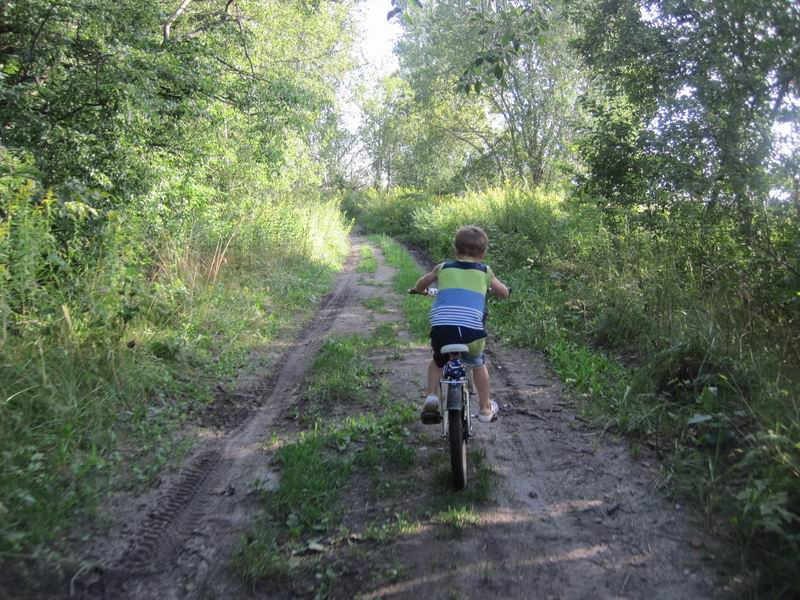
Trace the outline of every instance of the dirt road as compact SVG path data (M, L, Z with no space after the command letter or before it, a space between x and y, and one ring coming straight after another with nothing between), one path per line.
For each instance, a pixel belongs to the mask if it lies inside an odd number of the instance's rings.
M436 428L412 423L407 434L416 454L414 467L399 495L362 494L357 474L343 500L342 523L353 534L344 541L326 543L321 553L307 560L290 579L245 586L230 568L230 556L263 507L253 490L274 488L279 478L268 440L291 438L299 429L289 418L324 338L355 333L366 335L383 323L400 322L399 297L389 286L394 273L373 244L379 267L374 273L356 273L360 246L371 242L354 236L352 256L314 320L296 342L286 348L271 373L244 373L237 388L221 395L202 426L195 427L196 448L181 470L163 476L155 489L139 497L117 496L105 506L101 520L109 525L86 548L84 567L72 579L68 597L133 599L319 597L348 598L710 598L728 595L717 570L718 550L696 516L658 491L658 465L648 457L631 458L627 445L580 421L572 402L538 356L489 345L493 395L502 408L498 422L478 427L476 445L485 451L486 463L493 472L489 499L476 503L466 523L447 526L436 503L435 468L445 451ZM430 354L423 345L406 347L375 351L369 359L382 366L395 396L403 402L419 404L423 368ZM360 534L371 525L401 519L412 523L396 535L375 542ZM330 417L358 414L364 407L342 405ZM379 298L382 310L365 309L365 300Z

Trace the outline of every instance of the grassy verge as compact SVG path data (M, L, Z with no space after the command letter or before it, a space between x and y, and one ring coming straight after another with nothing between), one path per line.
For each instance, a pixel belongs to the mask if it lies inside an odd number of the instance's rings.
M360 250L360 255L359 262L355 270L360 273L374 273L377 269L378 266L377 261L372 250L369 246L363 245Z
M491 237L487 263L516 290L509 302L491 303L489 326L504 342L545 350L559 376L584 400L584 413L657 448L666 455L665 475L676 490L694 498L706 509L710 522L738 539L745 568L760 589L779 595L800 585L794 564L800 552L800 411L797 404L800 371L795 290L782 278L752 284L766 273L760 260L744 253L725 223L710 225L690 215L673 215L654 232L631 226L637 215L607 215L592 206L570 202L554 195L505 189L454 197L426 197L420 194L372 194L350 199L350 208L370 231L402 236L427 250L435 261L447 258L456 228L469 222L482 226Z
M334 201L311 210L302 199L292 205L247 207L248 221L234 213L229 222L213 211L193 215L200 222L157 243L148 240L150 224L114 213L91 222L59 213L49 200L37 208L35 185L29 181L2 197L0 225L0 441L0 563L28 558L58 559L62 550L55 542L78 515L88 516L111 489L147 485L163 465L178 458L191 442L177 434L182 423L203 411L213 398L213 384L231 379L255 351L298 329L326 290L348 246L348 226ZM58 228L82 232L76 241L93 231L93 247L59 243L53 233ZM275 251L275 243L289 239L296 243L292 252Z
M423 296L407 294L408 289L413 288L417 280L422 274L411 256L401 245L387 236L371 236L372 240L379 244L387 263L397 270L393 282L394 290L402 295L401 311L405 319L409 332L419 340L426 340L429 332L428 316L432 299Z

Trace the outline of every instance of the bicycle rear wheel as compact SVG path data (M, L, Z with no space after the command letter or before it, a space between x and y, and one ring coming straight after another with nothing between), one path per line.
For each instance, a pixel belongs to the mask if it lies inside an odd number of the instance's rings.
M454 487L459 490L465 488L467 477L467 446L463 424L463 417L462 412L464 408L462 402L463 384L448 385L448 435ZM450 410L451 406L459 406L462 410Z

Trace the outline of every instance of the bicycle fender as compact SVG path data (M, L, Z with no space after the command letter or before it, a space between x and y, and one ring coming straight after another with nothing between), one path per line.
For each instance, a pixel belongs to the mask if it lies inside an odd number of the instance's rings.
M459 385L458 388L459 393L453 394L448 393L447 404L447 411L456 411L461 412L462 408L461 397L461 385Z

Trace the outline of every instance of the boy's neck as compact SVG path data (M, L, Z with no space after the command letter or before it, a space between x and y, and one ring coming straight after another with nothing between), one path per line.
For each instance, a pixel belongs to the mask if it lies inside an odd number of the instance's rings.
M460 261L475 262L479 262L485 257L483 256L479 257L475 257L463 255L456 254L456 260Z

